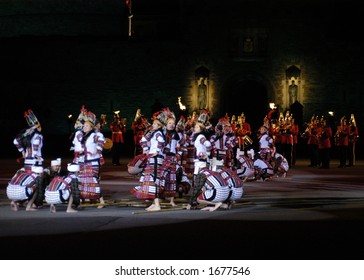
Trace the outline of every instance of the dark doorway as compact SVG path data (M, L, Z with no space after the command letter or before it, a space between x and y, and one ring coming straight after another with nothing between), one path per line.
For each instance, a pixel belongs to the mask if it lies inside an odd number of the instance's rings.
M223 101L223 114L228 113L230 116L234 115L239 116L243 111L246 117L246 122L249 122L253 131L257 130L263 123L263 118L268 114L269 104L267 90L263 84L254 80L242 80L235 84L230 87L222 97Z
M253 148L257 149L258 140L256 136L256 132L263 123L264 118L267 114L269 109L268 93L266 88L263 83L252 79L245 79L231 84L224 89L225 94L222 95L222 114L228 113L229 116L235 115L237 117L243 113L246 117L246 121L250 124L252 131Z

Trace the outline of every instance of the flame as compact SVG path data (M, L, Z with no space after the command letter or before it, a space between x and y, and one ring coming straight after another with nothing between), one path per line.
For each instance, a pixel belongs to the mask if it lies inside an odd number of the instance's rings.
M180 110L184 111L185 109L186 111L186 106L182 104L181 99L181 97L178 97L178 102Z

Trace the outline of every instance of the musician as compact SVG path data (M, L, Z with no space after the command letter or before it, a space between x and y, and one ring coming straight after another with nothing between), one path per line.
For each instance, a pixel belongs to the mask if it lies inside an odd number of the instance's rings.
M234 130L237 141L238 148L242 151L246 152L252 142L250 137L252 133L250 123L246 122L246 118L244 113L243 111L239 117L238 115L238 121ZM250 141L245 142L245 140L247 136L249 140L250 139Z
M140 109L138 109L134 120L132 123L133 136L134 144L134 156L138 155L143 154L143 150L140 144L140 142L143 136L146 131L150 126L150 125L147 120L143 115L141 115Z
M292 156L291 165L292 166L294 166L296 163L297 147L298 143L299 131L299 126L296 121L296 120L292 118L291 121L291 130L293 138Z
M114 118L113 122L110 123L110 129L112 133L112 139L113 143L112 150L112 164L115 166L120 166L120 158L121 154L122 146L124 142L124 135L126 132L126 125L121 123L119 113L114 113Z
M347 122L345 116L343 116L340 120L340 126L337 127L337 130L335 136L335 143L337 147L338 151L339 159L339 164L338 168L345 168L346 166L347 157L348 149L350 128L347 124Z
M280 128L281 136L281 145L282 149L280 154L281 154L285 157L288 162L290 168L292 165L292 156L293 144L292 117L289 113L289 111L287 111L283 122Z
M319 157L318 146L319 142L318 135L319 131L318 130L318 121L316 117L312 116L310 123L307 124L306 130L302 133L301 137L307 139L307 143L308 153L310 159L310 163L307 167L318 167L319 165Z
M355 159L356 147L356 143L358 139L359 136L358 131L358 127L357 127L355 119L354 114L351 114L351 117L349 123L349 128L350 126L349 132L348 151L348 159L349 163L347 166L347 167L351 167L355 166Z
M320 169L329 169L330 167L330 159L331 141L330 139L333 135L331 127L327 124L327 123L323 116L320 121L320 123L318 131L318 139L319 143L318 145L319 155L319 159L321 163Z

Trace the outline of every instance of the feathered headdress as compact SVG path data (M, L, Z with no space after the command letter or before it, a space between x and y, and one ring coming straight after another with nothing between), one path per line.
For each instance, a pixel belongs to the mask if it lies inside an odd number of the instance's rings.
M24 118L26 119L27 123L30 128L34 127L38 127L40 124L37 118L31 109L30 109L24 112Z
M176 128L184 129L186 121L186 118L184 116L180 116L180 118L177 124L176 123Z
M163 108L162 110L166 116L167 118L166 123L167 125L168 121L172 119L173 121L174 119L174 123L176 121L176 117L173 111L172 111L167 107L168 108Z
M201 127L205 128L207 123L209 120L209 112L206 110L204 109L200 111L200 114L197 120L196 124L200 125Z
M74 129L82 129L82 127L85 122L89 122L92 126L95 126L96 122L96 115L90 111L87 110L83 104L81 108L80 112L81 111L77 119L74 127L76 128Z
M97 119L95 114L90 111L87 111L86 118L86 122L88 122L93 126L97 125L96 124Z
M156 119L160 124L161 126L165 126L168 120L168 119L173 118L175 119L174 113L167 108L163 108L163 109L155 113L154 113L152 118L155 122Z
M228 119L224 117L223 117L219 119L217 125L221 125L222 126L228 125L230 124L229 119Z
M82 129L82 127L84 123L86 120L87 109L86 109L84 105L82 105L79 116L78 117L76 120L74 127L77 131L78 130Z

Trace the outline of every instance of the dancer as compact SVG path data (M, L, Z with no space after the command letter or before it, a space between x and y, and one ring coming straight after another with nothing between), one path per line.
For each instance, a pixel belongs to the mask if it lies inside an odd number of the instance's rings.
M82 131L77 131L73 140L74 150L74 158L73 162L80 164L80 170L79 179L80 183L79 186L81 194L81 199L99 200L100 203L97 208L105 208L105 203L100 186L101 172L101 167L104 162L102 154L103 148L105 141L103 134L95 129L96 123L97 122L95 114L87 110L83 105L81 111L82 116L78 118L83 121Z
M80 168L78 164L71 163L67 165L68 174L63 176L58 175L54 177L50 183L46 188L45 193L45 199L48 204L50 204L50 213L56 213L56 204L62 204L68 201L66 212L71 213L79 212L71 206L75 205L76 209L80 203L80 191L78 185L78 175Z
M129 191L139 199L153 199L153 203L144 210L151 211L157 211L161 210L160 201L161 185L160 181L162 169L161 169L164 159L163 149L165 145L165 135L163 129L168 118L163 109L153 114L153 122L150 129L145 133L140 142L143 149L143 154L148 155L149 160L139 180L140 185L133 188Z
M13 141L13 143L22 155L18 160L18 162L25 159L32 159L32 158L36 159L35 164L41 165L43 161L42 154L43 141L42 128L40 123L35 115L31 109L24 112L24 117L26 120L28 125L28 129L25 129L20 132Z

